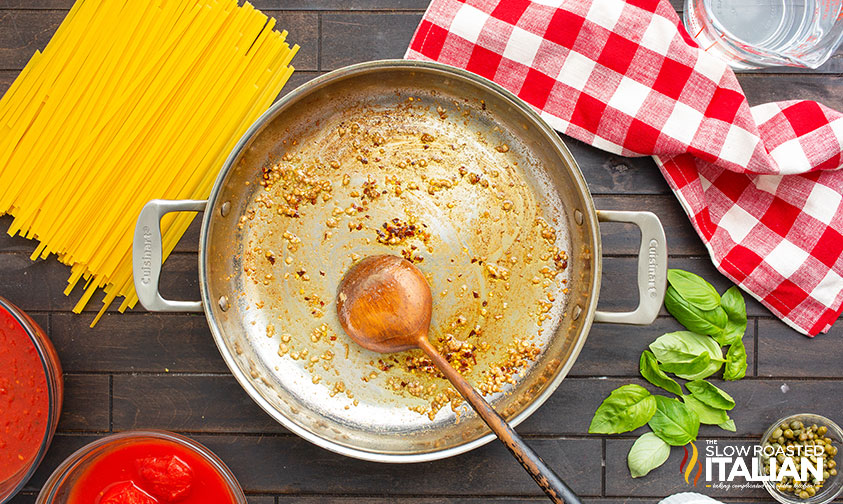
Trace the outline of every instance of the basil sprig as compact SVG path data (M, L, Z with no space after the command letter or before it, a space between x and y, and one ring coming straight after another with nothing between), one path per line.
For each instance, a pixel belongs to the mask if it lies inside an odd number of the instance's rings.
M700 421L700 423L710 425L720 425L729 421L730 419L727 412L725 410L714 408L696 398L695 396L691 395L683 396L683 401L687 407L696 413Z
M686 386L695 398L704 403L714 408L724 410L732 410L735 406L735 401L729 394L712 384L703 380L697 380L686 383Z
M589 433L599 433L612 434L632 431L646 424L654 416L656 409L656 399L646 388L633 384L616 388L601 404L596 411L589 428Z
M700 423L698 415L684 404L675 399L671 399L664 396L654 396L656 400L656 412L648 423L655 434L667 443L673 446L682 446L696 439Z
M589 427L589 433L619 433L632 431L646 424L653 430L637 438L628 455L628 466L633 477L641 477L663 464L668 459L670 446L681 446L696 439L700 424L715 425L734 433L737 425L727 412L735 407L735 401L728 393L704 379L723 369L724 380L738 380L744 377L747 369L747 355L742 339L747 327L746 307L740 291L733 285L721 297L710 283L690 272L672 269L668 273L668 287L665 299L666 309L688 330L664 334L651 343L640 357L639 368L642 377L651 384L674 394L681 400L660 395L653 395L645 388L635 384L625 385L611 392L598 408ZM681 385L666 373L671 373L688 381L685 385L691 394L685 396ZM725 358L721 346L728 347Z
M663 371L659 367L658 362L654 354L646 349L641 356L639 366L641 375L650 383L658 387L662 388L679 396L683 395L681 386L676 381L671 378Z
M712 285L697 275L686 271L675 269L669 269L667 273L668 281L673 288L678 291L679 295L693 305L701 310L713 310L720 306L721 300L720 296Z
M654 469L662 465L668 459L670 452L670 445L652 432L647 432L638 438L634 443L628 455L628 466L632 477L636 478L644 476Z
M722 307L718 306L710 310L703 310L681 296L678 290L671 285L667 289L665 297L665 306L669 313L675 317L679 322L689 330L701 334L718 335L724 332L728 323L728 315Z

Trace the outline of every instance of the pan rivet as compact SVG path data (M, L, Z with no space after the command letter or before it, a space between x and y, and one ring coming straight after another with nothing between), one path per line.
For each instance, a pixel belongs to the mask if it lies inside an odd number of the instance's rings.
M583 215L581 211L577 209L577 210L574 211L575 220L578 225L582 225L583 223Z
M218 302L219 306L222 311L226 311L229 307L229 305L228 300L226 296L221 296Z
M221 205L221 207L220 212L223 217L225 217L229 214L231 206L231 204L228 200Z
M573 312L572 316L573 320L577 320L580 316L582 312L582 310L581 306L577 305L573 308Z

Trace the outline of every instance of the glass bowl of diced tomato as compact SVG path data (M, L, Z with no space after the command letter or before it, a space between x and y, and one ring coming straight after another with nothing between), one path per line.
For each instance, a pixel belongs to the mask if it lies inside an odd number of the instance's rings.
M56 469L42 489L37 499L37 504L91 504L246 504L246 498L235 477L221 459L199 443L181 435L164 431L129 431L104 437L85 446L73 454Z

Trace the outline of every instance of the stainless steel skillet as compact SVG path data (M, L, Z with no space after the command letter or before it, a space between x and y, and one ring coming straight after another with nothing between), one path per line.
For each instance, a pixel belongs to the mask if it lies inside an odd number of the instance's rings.
M470 328L485 328L490 347L469 372L477 384L506 356L517 332L516 347L535 345L533 358L520 359L517 372L488 389L487 399L515 426L528 417L552 394L574 363L593 321L640 324L652 323L662 302L666 280L665 234L657 218L649 212L597 212L575 160L557 135L527 104L496 84L468 72L429 62L377 61L339 69L303 85L276 103L249 129L228 158L207 201L151 201L140 214L135 235L135 283L142 305L153 311L205 311L218 349L241 386L265 411L290 430L321 447L356 458L385 462L414 462L439 459L467 451L495 439L480 419L459 405L419 413L430 401L406 389L403 359L395 366L348 344L337 329L331 294L354 259L376 253L407 253L418 259L436 294L434 317L440 343L473 341ZM170 211L204 211L199 251L201 302L168 301L157 293L161 259L159 219ZM632 222L641 228L638 277L639 307L631 313L597 312L602 260L598 221ZM403 226L412 221L424 224L424 233L414 232L392 244L388 226L396 217ZM314 203L309 192L296 208L282 203L283 198L324 183L332 190L320 189ZM553 264L552 247L564 252L564 269L542 278L540 261ZM291 176L283 192L260 182ZM483 313L482 299L502 307L500 313ZM387 179L394 175L402 182L400 194ZM537 307L534 286L545 296ZM358 148L348 139L360 132ZM420 385L437 385L435 376ZM491 189L479 193L485 179Z

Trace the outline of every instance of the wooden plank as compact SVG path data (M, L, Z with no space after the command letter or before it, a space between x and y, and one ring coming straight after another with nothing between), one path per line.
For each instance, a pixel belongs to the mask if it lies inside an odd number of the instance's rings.
M414 464L382 464L347 458L319 448L297 437L221 436L192 436L219 455L232 470L246 490L260 493L354 495L380 495L413 496L445 494L454 496L511 495L540 495L541 491L501 444L495 442L462 455L434 462ZM533 448L581 495L599 496L601 489L601 441L594 439L547 439L530 441ZM254 468L268 468L259 471Z
M275 496L263 495L247 495L247 500L249 504L275 504L276 500Z
M36 50L43 50L67 13L66 11L0 11L0 70L21 70Z
M655 213L663 224L667 241L667 249L671 257L679 255L708 256L708 252L687 217L678 200L672 195L659 196L598 196L594 198L596 208L602 210L628 210L649 211ZM640 234L637 227L631 224L611 223L600 223L604 255L638 255L640 242Z
M122 373L145 372L169 372L224 373L228 371L215 345L204 314L178 314L114 313L106 314L93 329L89 328L89 317L65 313L54 313L51 337L60 357L65 371Z
M276 10L263 10L266 15L273 17L277 20L277 30L288 30L287 41L291 44L297 44L301 47L291 63L296 70L312 71L318 70L319 52L319 17L317 13L303 12L295 12Z
M819 75L815 74L801 75L785 74L781 75L742 74L737 77L751 106L774 101L793 100L814 100L837 110L843 110L843 96L840 92L843 81L843 76L835 75Z
M26 492L28 493L20 492L7 503L10 504L34 504L36 501L37 494L33 492Z
M760 319L758 323L758 376L809 378L818 377L843 378L843 347L840 343L840 338L843 333L843 325L838 321L827 334L822 334L810 339L797 333L782 322L775 319ZM794 351L798 357L794 359Z
M365 462L328 452L297 437L199 435L190 437L211 449L228 465L247 493L370 495L374 494L414 496L441 494L475 496L486 495L539 496L541 491L500 443L493 443L462 455L444 460L420 464L384 464ZM531 444L547 463L562 474L575 491L584 496L598 496L601 488L601 449L599 440L584 439L531 440ZM55 467L75 450L100 436L58 434L40 467L26 489L32 491L38 490Z
M115 430L125 430L164 427L175 430L196 433L289 433L259 409L230 376L146 376L116 375L114 379L113 425ZM760 436L773 421L789 409L798 410L803 399L819 388L831 394L843 392L843 382L808 380L760 380L749 378L735 382L722 381L722 371L708 379L733 396L738 405L730 414L739 427L735 434L710 426L702 426L701 436L734 437ZM611 391L625 384L634 383L644 386L655 393L673 397L636 376L624 378L590 377L586 378L570 377L564 380L557 390L540 409L517 428L524 436L582 436L586 434L594 412ZM836 414L836 404L815 405L816 413L832 416Z
M281 9L288 10L425 10L428 4L428 0L293 0L255 0L252 4L257 8L263 10ZM0 0L0 10L68 10L73 4L75 0Z
M109 431L109 411L110 407L109 394L109 377L105 375L70 375L64 374L64 398L62 411L57 430L62 431Z
M0 70L0 96L3 96L14 80L17 76L19 72L15 70Z
M637 304L636 269L637 259L626 257L618 257L604 256L599 308L606 310L632 310ZM669 267L687 270L701 276L708 281L721 293L733 285L728 279L718 272L708 257L671 257L669 261ZM773 314L748 294L742 291L747 307L748 316L764 316L769 317ZM663 307L661 314L667 314Z
M661 334L686 329L668 315L660 317L650 326L634 326L615 324L595 324L589 333L584 347L570 372L570 376L626 376L637 377L639 373L639 361L641 352ZM754 328L751 324L743 340L747 350L749 366L748 376L752 375L755 354L754 345Z
M0 254L0 294L8 298L26 311L58 311L69 312L84 292L84 282L80 282L68 297L63 294L71 268L61 264L52 256L46 260L30 261L29 254L12 252ZM173 254L164 264L160 287L162 293L175 299L199 300L197 260L196 254ZM89 302L82 317L90 323L93 317L91 313L100 310L103 294L101 290ZM110 311L116 311L120 302L116 302L111 305ZM141 311L142 307L138 304L136 310Z
M38 492L58 465L79 448L103 436L98 434L77 434L57 433L54 437L52 442L44 458L33 476L25 486L23 490Z
M646 195L655 194L671 194L670 189L651 157L629 158L610 154L567 136L560 135L572 154L584 176L593 195L605 194L609 195L626 194Z
M632 383L643 386L653 393L670 397L674 395L650 384L641 378L569 378L563 381L559 388L538 411L518 427L518 431L526 435L551 436L581 436L586 434L594 413L605 398L616 388ZM707 379L734 397L737 406L728 413L736 422L738 432L730 433L715 426L703 425L700 429L700 438L713 437L723 438L761 436L771 423L791 410L798 411L801 405L800 397L802 393L810 392L810 387L823 387L827 382L818 381L790 383L793 389L785 394L780 391L781 383L749 378L738 381L722 381L722 371ZM843 390L843 382L829 382L828 389L831 394ZM839 405L832 404L817 410L817 414L837 414L831 411ZM636 438L648 429L632 432L606 438L627 437ZM677 379L683 385L685 380ZM683 389L684 394L690 393Z
M779 418L806 410L805 399L812 396L819 390L830 397L838 397L843 391L843 380L792 380L788 379L774 380L747 378L737 381L723 381L721 373L717 373L709 381L731 395L737 404L729 413L736 423L737 432L731 433L714 426L702 425L699 434L700 439L713 438L758 438ZM573 395L576 388L582 388L581 393L592 397L575 401L576 406L588 410L587 415L577 414L577 420L581 415L588 418L583 427L572 420L570 428L572 435L582 435L587 429L594 412L605 397L615 388L632 382L649 389L653 393L674 397L669 393L651 385L640 378L630 379L609 378L604 380L590 378L586 379L571 379L572 382L583 382L570 387L566 394ZM525 422L523 428L540 435L550 435L551 431L560 429L560 425L553 425L554 414L563 416L565 411L564 394L558 400L555 394L536 414ZM839 416L839 404L829 401L812 401L810 412L834 418ZM607 437L613 439L619 437L636 438L648 429ZM684 384L684 380L677 380Z
M398 502L405 504L486 504L491 500L505 504L526 504L547 503L548 499L544 497L503 497L497 496L492 498L488 497L481 498L477 497L402 497ZM278 498L278 504L294 503L299 504L323 504L327 503L336 504L392 504L396 503L396 498L383 496L375 497L325 496L287 496L282 494ZM652 500L627 498L622 501L591 497L582 497L582 502L590 504L616 504L620 502L632 504L653 504ZM748 501L741 504L750 504Z
M115 375L113 386L113 425L115 430L126 430L152 428L163 426L172 430L196 432L281 433L289 432L257 406L232 376L145 376Z
M321 16L322 30L322 52L321 69L330 70L354 63L371 60L391 58L402 58L409 44L411 38L422 16L418 13L326 13Z

